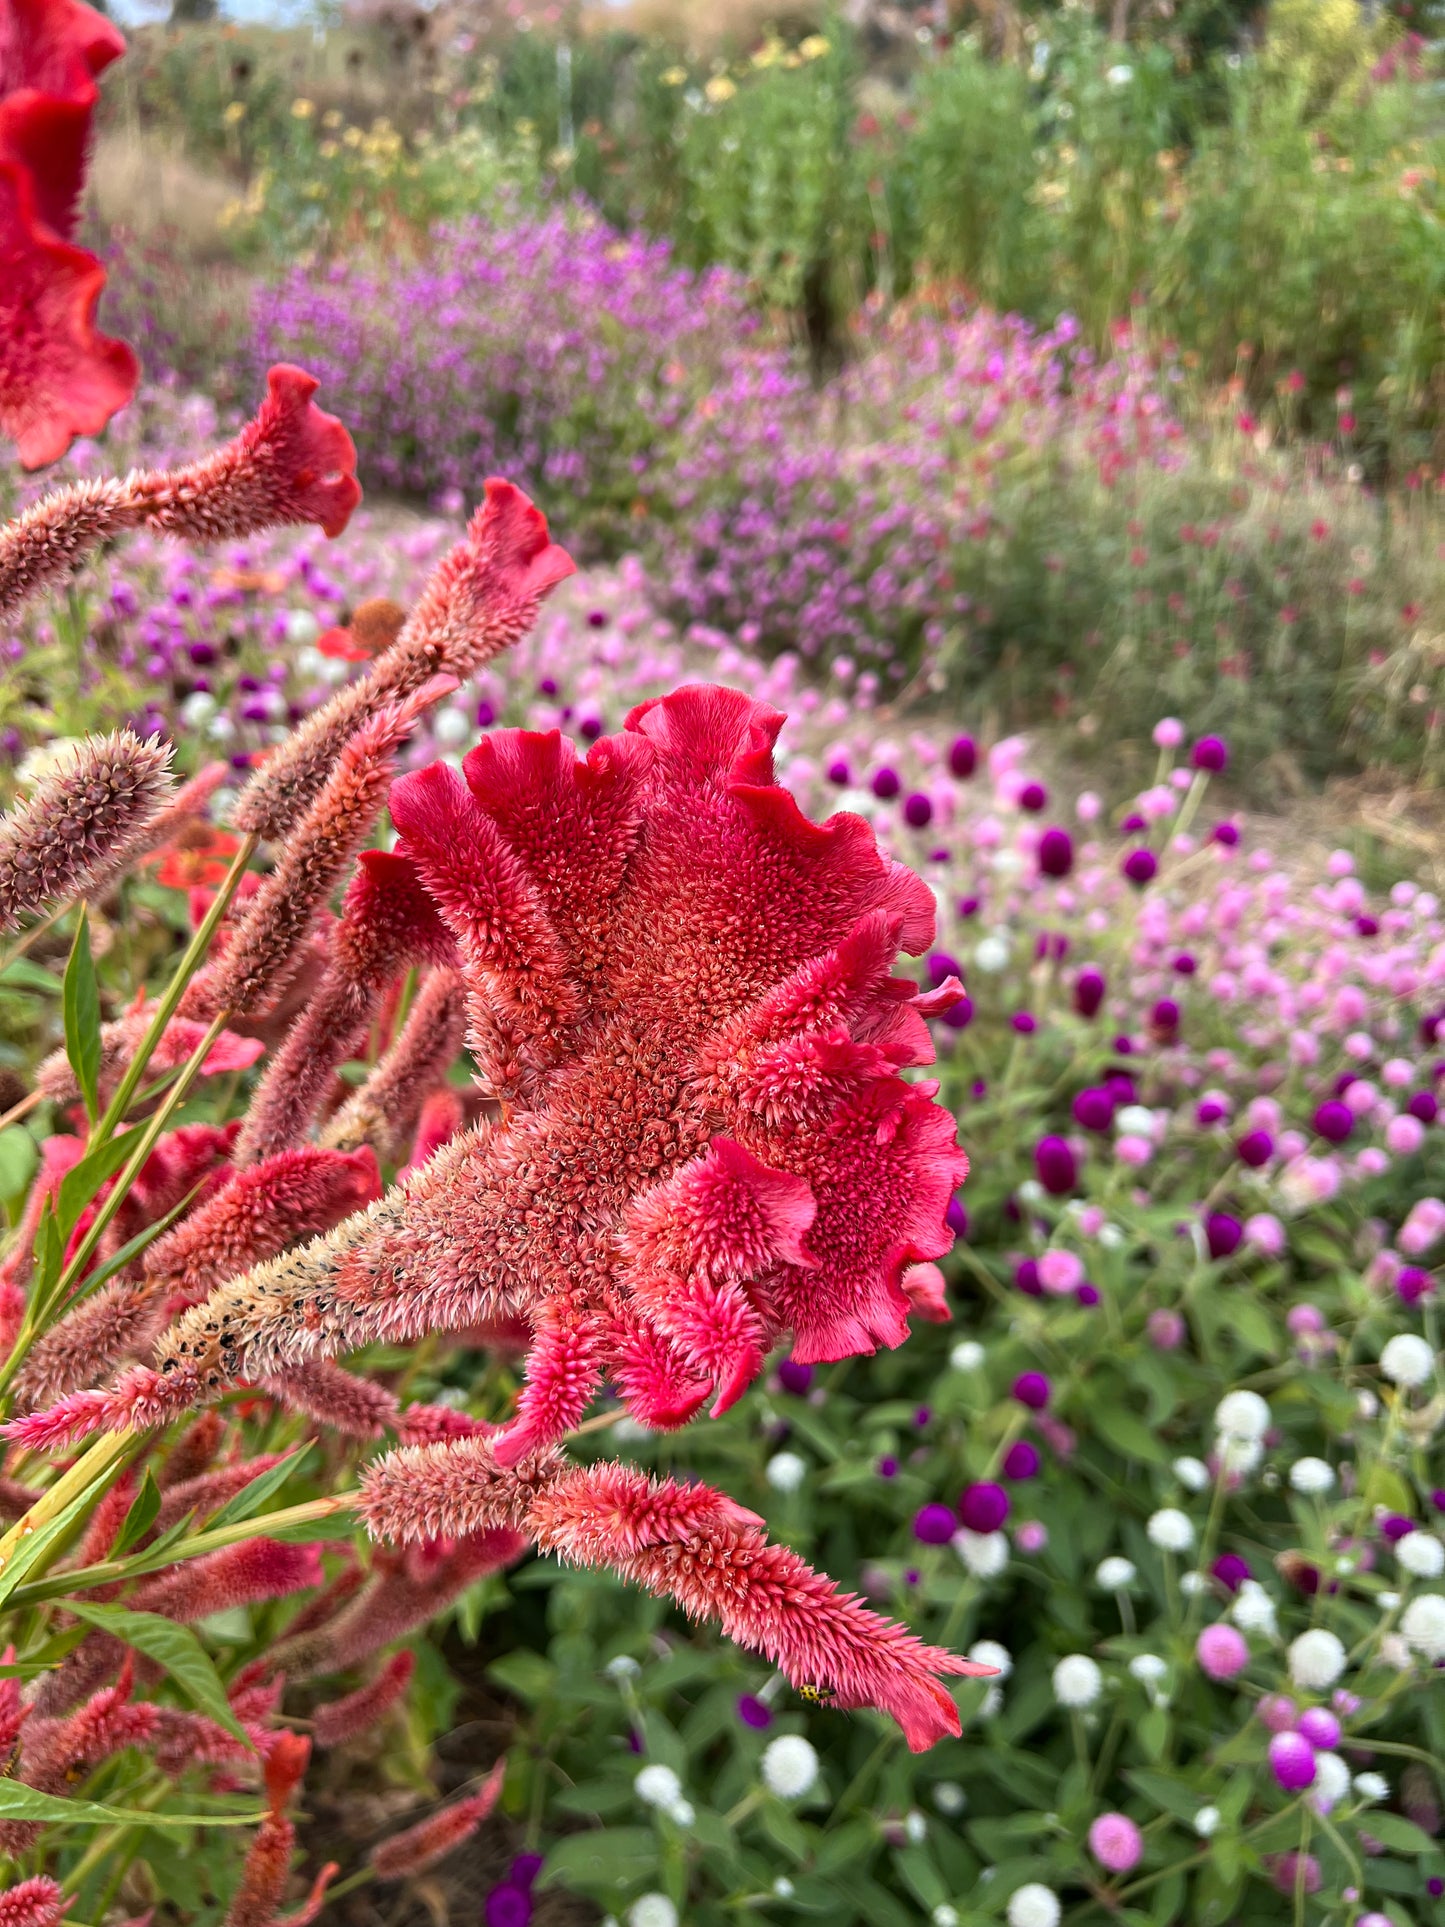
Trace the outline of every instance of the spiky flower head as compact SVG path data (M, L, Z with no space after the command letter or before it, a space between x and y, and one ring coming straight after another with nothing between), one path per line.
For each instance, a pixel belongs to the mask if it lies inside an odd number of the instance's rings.
M85 739L41 779L29 796L0 820L0 932L13 930L28 914L87 895L116 874L137 850L171 792L170 747L123 730L108 736Z
M456 1802L379 1845L370 1855L370 1866L378 1878L385 1880L401 1879L429 1868L474 1833L498 1802L505 1774L505 1760L497 1761L477 1793Z

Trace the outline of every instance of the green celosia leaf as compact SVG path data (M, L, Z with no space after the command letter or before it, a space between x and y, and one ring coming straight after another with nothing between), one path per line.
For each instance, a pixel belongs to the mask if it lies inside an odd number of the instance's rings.
M109 1632L164 1668L189 1700L208 1717L250 1747L250 1740L230 1709L223 1684L202 1644L192 1630L162 1616L79 1600L68 1601L68 1609L81 1618Z
M139 1541L154 1523L161 1506L161 1493L150 1468L147 1467L139 1490L128 1511L119 1533L110 1551L110 1557L118 1557Z
M299 1468L312 1448L306 1444L250 1482L228 1500L208 1523L208 1530L236 1523L252 1517L263 1510L270 1499Z
M87 1800L50 1795L17 1780L0 1780L0 1818L51 1825L66 1824L103 1825L121 1824L154 1827L255 1826L265 1816L256 1811L241 1813L219 1811L202 1814L187 1814L126 1809Z
M38 1150L34 1140L28 1131L17 1125L0 1132L0 1203L17 1198L29 1185L38 1161Z
M99 992L90 945L87 912L82 905L65 974L62 999L66 1053L85 1103L87 1114L93 1124L99 1111L98 1084L101 1055L101 1025Z

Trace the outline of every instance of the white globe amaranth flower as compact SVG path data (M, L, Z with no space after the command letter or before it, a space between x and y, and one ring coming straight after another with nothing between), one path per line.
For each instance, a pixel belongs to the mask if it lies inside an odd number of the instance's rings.
M983 1346L974 1340L964 1340L954 1346L950 1353L950 1363L953 1369L963 1372L972 1372L981 1368L985 1362L986 1355Z
M1262 1461L1264 1450L1262 1440L1221 1434L1218 1444L1218 1455L1222 1471L1243 1477L1255 1471ZM1274 1474L1266 1474L1267 1483L1274 1478Z
M1386 1590L1376 1594L1376 1603L1382 1615L1396 1611L1401 1603L1402 1595L1398 1592L1391 1590Z
M974 1662L996 1668L999 1679L1007 1679L1013 1671L1012 1655L1006 1648L997 1642L989 1640L980 1640L968 1649L967 1657Z
M1038 1882L1030 1882L1021 1886L1011 1895L1007 1904L1006 1917L1010 1927L1058 1927L1062 1913L1060 1902L1052 1890Z
M1434 1353L1429 1343L1423 1338L1413 1334L1398 1334L1387 1342L1380 1356L1380 1367L1386 1378L1403 1389L1417 1389L1427 1383L1433 1375L1435 1363Z
M628 1927L679 1927L679 1915L672 1901L661 1893L653 1892L641 1896L630 1908L627 1917Z
M1152 1139L1156 1126L1155 1112L1144 1106L1135 1104L1123 1106L1117 1113L1114 1121L1118 1134Z
M1188 1455L1175 1459L1171 1468L1175 1478L1191 1492L1201 1492L1207 1488L1210 1482L1209 1467L1200 1459Z
M1262 1396L1250 1390L1235 1390L1222 1399L1215 1412L1215 1426L1221 1436L1249 1440L1261 1440L1268 1430L1271 1422L1270 1408Z
M808 1474L808 1462L799 1455L789 1451L782 1451L770 1457L765 1468L765 1476L769 1484L777 1491L787 1494L797 1491Z
M1179 1584L1181 1593L1187 1597L1193 1597L1208 1591L1211 1583L1207 1575L1198 1571L1189 1571L1180 1575Z
M1333 1685L1344 1671L1346 1660L1346 1651L1340 1639L1326 1628L1314 1628L1296 1637L1287 1650L1287 1662L1292 1682L1304 1690L1321 1691Z
M1075 1654L1061 1659L1053 1669L1052 1684L1055 1697L1061 1705L1072 1710L1087 1708L1098 1700L1103 1686L1103 1674L1095 1661L1087 1655Z
M696 1820L696 1810L692 1803L685 1799L680 1799L663 1810L669 1818L680 1828L690 1828Z
M1363 1800L1374 1802L1384 1801L1390 1797L1390 1786L1383 1774L1367 1771L1355 1775L1352 1783L1354 1791Z
M966 1568L974 1577L987 1579L998 1576L1006 1569L1010 1558L1010 1545L1006 1534L1001 1531L981 1534L962 1527L953 1537L952 1544Z
M1187 1552L1194 1544L1194 1528L1188 1517L1180 1509L1170 1507L1160 1509L1150 1516L1146 1524L1146 1533L1151 1543L1161 1550L1175 1554Z
M1310 1795L1318 1810L1329 1811L1349 1792L1351 1781L1350 1770L1340 1755L1331 1751L1318 1751L1314 1757L1316 1776L1310 1790Z
M469 714L454 706L442 707L434 713L431 723L431 733L434 741L442 748L456 748L474 734L474 724Z
M1445 1658L1445 1596L1438 1594L1420 1594L1407 1605L1400 1621L1400 1631L1409 1649L1434 1663Z
M1037 1207L1043 1205L1048 1195L1038 1178L1030 1178L1022 1181L1017 1188L1017 1197L1020 1202L1030 1207Z
M620 1443L640 1444L650 1439L654 1436L651 1428L628 1416L619 1419L612 1429L613 1439Z
M608 1661L603 1670L609 1678L618 1681L636 1678L641 1672L640 1663L630 1655L621 1654Z
M1433 1534L1417 1529L1405 1534L1394 1544L1395 1558L1404 1572L1415 1578L1434 1579L1445 1573L1445 1543Z
M967 1797L964 1789L959 1783L952 1781L941 1781L934 1786L932 1793L933 1801L938 1811L948 1817L953 1817L964 1811L967 1804Z
M772 1891L775 1897L784 1900L792 1899L796 1890L793 1882L786 1876L779 1876L772 1882Z
M914 1808L904 1818L904 1833L910 1844L921 1845L926 1841L928 1833L928 1824L925 1814Z
M1296 1461L1289 1470L1289 1482L1293 1489L1305 1496L1320 1496L1330 1491L1335 1483L1335 1475L1332 1467L1322 1458L1307 1456Z
M675 1770L663 1763L652 1763L643 1767L634 1778L634 1789L639 1799L649 1806L665 1809L675 1806L683 1796L682 1782Z
M760 1765L763 1780L767 1790L782 1799L797 1799L807 1794L817 1782L819 1771L819 1758L811 1743L801 1735L783 1735L771 1742L763 1752Z
M294 608L287 611L285 617L285 639L289 646L298 648L314 645L320 636L320 625L315 615L309 610L302 608Z
M1010 947L1006 937L995 934L984 937L975 947L972 961L978 970L986 974L996 974L1006 969L1010 959Z
M1127 1590L1137 1577L1137 1569L1131 1561L1121 1556L1109 1556L1099 1563L1095 1576L1097 1584L1105 1591L1116 1592Z
M1241 1631L1273 1637L1277 1630L1277 1614L1273 1599L1258 1581L1248 1579L1242 1582L1239 1592L1230 1610L1230 1615Z
M1213 1836L1218 1829L1222 1818L1220 1810L1217 1806L1207 1805L1198 1810L1193 1821L1193 1829L1199 1837L1207 1839Z
M1168 1663L1160 1656L1148 1653L1135 1655L1128 1663L1128 1671L1132 1677L1149 1687L1156 1686L1165 1679L1168 1673Z
M958 1927L959 1917L957 1911L951 1904L942 1903L934 1907L930 1916L932 1927Z
M1115 1251L1123 1248L1127 1241L1127 1236L1123 1228L1116 1224L1109 1222L1102 1226L1098 1233L1098 1243L1107 1250Z

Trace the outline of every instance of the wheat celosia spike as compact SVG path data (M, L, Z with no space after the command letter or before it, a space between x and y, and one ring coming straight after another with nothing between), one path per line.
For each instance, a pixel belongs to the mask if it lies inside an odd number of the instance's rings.
M455 970L435 968L424 978L401 1030L366 1080L327 1122L320 1134L320 1143L350 1148L368 1142L384 1155L397 1156L417 1123L421 1110L460 1053L466 1029L465 1001L459 974ZM413 1155L412 1164L426 1161Z
M63 1792L71 1780L127 1746L144 1743L156 1729L156 1707L130 1701L134 1678L133 1657L127 1653L116 1684L101 1689L74 1713L58 1719L30 1718L24 1729L17 1777L44 1792Z
M183 1016L208 1019L223 1011L258 1013L274 1006L296 971L313 921L345 874L382 809L393 774L392 754L410 733L426 703L455 686L454 679L440 677L371 715L344 747L313 804L288 837L274 871L260 885L220 958L191 981L181 1006Z
M321 980L271 1060L248 1109L236 1151L236 1164L247 1166L301 1142L320 1107L335 1068L363 1042L388 984L413 964L452 962L455 945L409 862L381 851L364 851L346 895L341 918L330 934L327 966Z
M405 1693L415 1669L415 1653L404 1649L390 1658L375 1679L346 1696L317 1706L312 1714L316 1743L323 1748L332 1748L353 1739L377 1725Z
M269 371L267 394L254 418L229 445L194 463L171 471L132 471L126 478L86 482L60 489L0 529L0 616L8 614L39 588L65 580L100 544L137 527L195 542L212 542L291 523L316 523L331 537L341 533L360 499L353 442L339 421L319 410L311 400L319 384L301 369L280 363Z
M515 485L492 477L463 539L435 570L395 643L379 658L370 674L343 690L312 714L246 786L232 815L238 829L277 842L315 798L347 740L380 706L418 690L439 672L463 682L528 631L546 594L575 570L567 554L549 539L545 518Z
M321 1584L320 1547L256 1539L191 1560L140 1584L129 1603L139 1610L157 1613L184 1623L253 1603L277 1599Z
M505 1776L505 1758L497 1761L477 1793L458 1801L373 1848L368 1861L376 1877L386 1880L403 1879L430 1867L472 1835L493 1810L501 1794Z
M328 1360L319 1359L289 1366L283 1374L259 1380L260 1387L281 1406L314 1419L343 1436L366 1440L378 1439L387 1429L399 1430L401 1410L393 1393L370 1379L353 1374Z
M88 738L66 754L59 766L40 779L30 796L0 819L0 933L15 929L27 915L87 894L131 859L171 791L171 747L153 738L144 742L127 729L108 736Z
M0 1893L0 1927L59 1927L65 1912L65 1900L62 1890L55 1881L45 1876L36 1876Z
M288 1811L306 1771L310 1754L310 1742L294 1732L276 1735L265 1764L265 1785L269 1811L249 1849L238 1888L225 1918L225 1927L276 1927L289 1878L296 1831ZM338 1869L330 1864L320 1874L298 1919L310 1920L319 1909L328 1883Z

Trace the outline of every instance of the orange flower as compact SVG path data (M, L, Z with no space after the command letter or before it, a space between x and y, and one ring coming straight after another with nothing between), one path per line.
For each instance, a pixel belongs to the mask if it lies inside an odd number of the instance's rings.
M215 886L222 882L240 845L240 840L227 832L198 821L146 860L157 864L156 879L165 888L189 889L195 886Z

